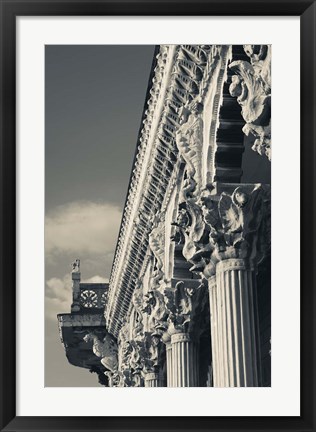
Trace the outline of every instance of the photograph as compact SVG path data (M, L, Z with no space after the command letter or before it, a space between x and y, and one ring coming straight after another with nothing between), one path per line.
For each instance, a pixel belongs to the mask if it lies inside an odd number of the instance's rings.
M45 387L271 387L271 357L271 189L271 68L273 45L55 45L45 44Z

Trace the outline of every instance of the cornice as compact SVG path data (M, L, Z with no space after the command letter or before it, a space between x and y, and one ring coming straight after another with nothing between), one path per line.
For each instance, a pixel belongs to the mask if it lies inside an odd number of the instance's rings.
M166 201L166 194L170 193L169 183L180 156L175 141L175 134L179 124L181 109L191 103L194 98L202 97L205 92L204 84L210 61L214 62L212 46L166 45L162 45L158 54L153 76L150 95L144 115L143 126L140 136L122 221L110 278L110 284L106 314L106 321L108 330L117 337L128 310L136 282L139 278L145 257L148 253L148 239L153 226L155 215L162 210L163 205Z

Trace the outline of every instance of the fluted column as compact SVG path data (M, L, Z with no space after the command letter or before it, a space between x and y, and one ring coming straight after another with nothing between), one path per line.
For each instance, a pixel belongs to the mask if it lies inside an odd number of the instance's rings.
M162 378L160 373L150 372L145 374L145 380L144 378L145 387L163 387L163 378Z
M204 288L199 280L185 280L171 279L169 287L164 290L164 294L166 299L166 305L170 313L168 319L168 329L163 336L162 339L166 345L167 369L167 387L189 387L198 386L198 354L199 332L197 328L198 312L202 296L203 298Z
M172 353L173 377L173 387L194 387L198 386L198 344L193 339L190 334L184 333L176 333L171 336Z
M250 387L259 385L258 354L258 318L256 296L255 273L245 259L228 259L219 262L216 267L216 286L214 280L210 281L209 290L210 290L212 337L213 342L212 348L214 379L214 387Z
M218 356L218 331L217 302L216 277L215 275L209 279L208 283L209 289L210 314L211 335L211 339L212 347L211 345L212 357L212 361L213 383L214 387L219 382L218 369L218 361L219 363Z
M172 346L170 341L166 343L166 353L167 371L167 387L173 387L173 371L172 352Z

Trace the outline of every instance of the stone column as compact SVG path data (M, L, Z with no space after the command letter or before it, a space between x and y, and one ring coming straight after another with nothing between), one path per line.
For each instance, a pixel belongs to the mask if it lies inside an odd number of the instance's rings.
M218 339L217 328L218 324L217 309L217 298L216 281L216 277L214 276L209 279L208 283L209 289L210 314L211 336L211 341L212 345L211 349L212 353L212 361L213 383L214 387L219 381L218 376Z
M253 270L244 259L227 259L218 263L216 267L216 287L210 285L210 294L212 306L212 334L213 340L212 353L214 357L214 387L254 387L259 385L258 368L258 361L259 357L257 336L258 322L255 287L255 274Z
M212 349L213 379L214 387L255 387L261 385L260 344L256 284L256 266L263 258L270 245L270 193L268 187L261 185L240 185L236 188L232 185L218 185L209 191L204 191L202 198L202 209L206 226L209 230L210 253L204 273L208 280L210 304Z
M191 336L189 333L176 333L171 336L172 354L172 371L173 387L198 387L198 345Z
M167 371L167 387L173 387L173 372L172 353L172 347L170 339L169 342L166 342L166 353Z
M145 374L145 387L163 387L163 380L160 374L161 373L150 372Z
M165 289L166 304L170 311L168 331L166 334L171 335L171 339L165 338L165 344L167 341L167 373L168 377L167 382L167 387L191 387L198 386L198 372L199 364L198 360L199 348L198 344L199 340L198 331L196 331L197 313L203 294L203 289L199 280L182 280L172 279L170 283L170 287Z

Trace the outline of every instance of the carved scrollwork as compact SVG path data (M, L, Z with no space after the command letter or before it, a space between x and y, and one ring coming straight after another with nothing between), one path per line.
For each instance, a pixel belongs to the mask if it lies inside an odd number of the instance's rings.
M251 61L234 61L228 66L238 75L232 76L232 82L229 89L232 96L237 98L238 103L241 105L243 117L246 123L243 130L246 135L252 134L256 139L252 148L261 155L264 154L271 160L271 46L267 45L245 45L244 49Z

